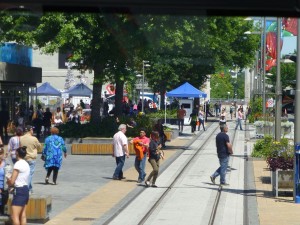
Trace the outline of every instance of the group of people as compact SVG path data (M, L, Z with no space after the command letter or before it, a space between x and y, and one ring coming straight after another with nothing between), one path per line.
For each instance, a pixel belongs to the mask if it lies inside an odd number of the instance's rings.
M24 134L22 128L17 128L15 136L10 138L7 148L7 153L4 152L4 146L0 137L0 191L1 195L0 208L0 214L4 214L4 207L7 203L9 193L13 194L11 219L12 218L13 224L26 224L26 206L29 200L30 193L33 193L32 179L34 174L36 163L37 153L42 150L42 158L44 161L44 167L47 171L45 180L45 184L49 184L49 178L53 170L53 185L56 185L58 173L62 163L62 158L67 156L67 153L64 141L62 137L58 136L59 131L57 127L52 127L50 130L51 135L46 138L43 150L41 144L37 138L33 134L33 127L30 125L25 125Z
M202 109L202 108L195 107L191 114L190 114L188 122L189 120L191 127L191 133L194 133L196 130L197 125L198 127L198 131L200 131L200 129L201 125L202 125L204 132L206 129L205 130L204 118L204 112ZM180 132L182 133L183 132L184 120L185 116L186 118L186 110L185 110L183 105L181 105L180 109L177 110L177 115L179 131Z
M161 144L160 136L158 131L152 131L149 139L146 135L146 130L141 127L139 135L130 141L133 144L136 154L134 166L138 173L137 183L145 182L146 187L157 187L156 180L158 176L160 161L160 159L163 159L162 142ZM112 156L115 157L116 163L116 168L113 175L113 180L121 180L126 178L123 175L123 167L125 163L125 159L129 157L128 139L125 134L128 127L124 124L120 124L118 129L119 131L114 135L113 140L113 152ZM153 169L147 178L145 170L147 158Z

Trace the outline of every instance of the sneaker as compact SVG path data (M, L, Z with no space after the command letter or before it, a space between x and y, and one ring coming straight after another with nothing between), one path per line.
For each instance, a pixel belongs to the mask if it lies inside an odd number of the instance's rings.
M140 179L138 179L137 183L142 183L142 180Z
M150 185L150 182L149 181L145 181L146 188L147 187L151 186Z
M211 181L214 185L215 183L215 177L211 176L210 177Z
M111 179L116 180L121 180L117 177L114 177Z
M47 176L45 179L45 184L49 184L49 178Z
M153 184L152 183L151 187L155 188L159 187L157 185Z

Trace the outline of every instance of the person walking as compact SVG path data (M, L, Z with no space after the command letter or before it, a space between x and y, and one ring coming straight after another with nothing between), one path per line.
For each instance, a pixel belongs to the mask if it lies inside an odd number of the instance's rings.
M42 153L42 157L45 161L44 166L47 171L47 174L45 179L45 183L49 185L49 178L53 170L53 183L51 183L55 185L57 184L57 180L58 172L61 166L63 157L63 153L65 158L67 157L67 152L66 147L64 141L62 137L58 136L60 130L56 127L52 127L50 130L51 135L45 139L45 142L44 147Z
M42 124L43 126L43 112L42 107L39 103L38 106L36 113L36 118L34 119L34 123L33 123L35 127L36 131L36 135L37 139L40 139Z
M193 135L196 130L197 118L197 114L193 113L191 113L189 118L188 122L190 122L191 128L191 133L193 133Z
M238 109L237 121L235 129L236 131L239 125L240 126L240 130L244 130L242 129L242 125L243 113L241 108Z
M198 127L198 131L200 131L200 127L202 123L203 130L205 131L204 120L204 113L201 108L199 111L198 117L199 123Z
M215 184L215 180L217 176L220 176L220 185L228 185L226 182L226 171L228 166L229 156L233 154L232 144L230 142L229 137L226 133L228 132L228 126L225 124L221 126L221 131L216 137L216 141L217 153L220 165L220 166L210 177L212 183Z
M19 147L16 151L17 161L14 166L14 167L11 178L7 178L7 184L10 186L14 186L13 199L11 205L11 217L14 225L21 225L26 224L27 219L26 216L26 206L29 200L29 186L28 188L30 173L30 169L28 164L24 159L27 154L26 147L27 146L22 146L24 147Z
M186 115L186 110L185 110L183 105L182 104L180 109L178 109L177 114L178 124L179 128L179 132L183 133L181 132L183 132L184 120L184 119Z
M149 187L151 179L152 179L152 183L151 186L156 188L158 186L155 184L158 176L159 171L160 159L164 156L161 154L161 150L160 150L162 146L159 141L159 134L157 131L153 131L151 134L151 140L149 146L149 160L148 160L151 165L153 169L151 173L149 175L145 182L146 187Z
M36 137L33 136L33 127L29 125L28 124L25 128L25 134L20 138L21 146L25 146L27 147L26 151L27 153L25 159L29 165L30 169L29 184L29 190L32 194L33 192L32 183L32 179L35 169L37 153L42 150L42 147L39 141Z
M230 107L230 115L232 120L233 118L234 114L233 116L235 109L234 103L232 103Z
M146 176L145 169L146 162L149 144L150 142L150 140L147 136L146 138L146 133L145 129L141 128L140 131L140 135L132 140L131 142L134 146L134 148L136 152L135 164L135 168L137 171L139 175L138 174L138 179L137 183L142 183L142 181L144 181Z
M128 140L125 134L126 132L126 125L124 124L120 124L118 128L119 131L113 136L113 151L112 156L115 157L117 167L116 168L114 172L113 177L114 180L118 180L125 179L124 175L123 177L123 172L122 170L125 163L125 157L129 158Z
M17 160L16 155L16 149L20 147L21 146L20 143L20 138L23 134L23 130L21 128L17 128L15 135L16 133L16 135L10 138L7 148L8 148L8 152L10 156L13 163L14 164L15 164Z
M164 132L164 127L162 122L163 121L159 119L155 125L154 128L154 130L158 132L159 134L160 143L162 146L162 148L165 148L166 146L165 144L167 140L167 138Z
M60 107L57 107L56 112L54 114L54 124L57 126L63 123L64 123L64 119L63 114Z
M44 133L44 137L48 136L50 134L50 130L52 122L52 112L51 114L50 109L51 108L47 107L45 113L44 111L43 117Z
M220 117L219 123L220 127L220 130L222 126L225 125L226 125L226 118L225 114L222 113Z

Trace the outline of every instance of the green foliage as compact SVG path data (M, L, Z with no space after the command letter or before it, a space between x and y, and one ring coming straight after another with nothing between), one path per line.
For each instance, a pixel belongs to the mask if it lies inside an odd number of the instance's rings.
M147 114L151 119L155 120L160 119L164 119L165 117L165 112L164 110L160 110L155 113ZM170 118L172 119L177 118L177 109L173 109L171 110L166 110L166 118Z
M119 117L120 123L116 123L115 117L107 117L102 119L100 123L93 123L79 124L70 122L63 124L58 127L60 131L60 135L65 138L74 138L95 137L112 137L118 130L119 124L129 124L130 120L130 117ZM139 135L139 129L142 128L146 130L147 134L150 134L153 129L156 122L151 118L146 115L144 116L139 116L135 118L137 126L133 128L127 128L126 136L130 137L134 137Z
M230 74L228 73L220 72L220 74L215 74L211 75L211 97L214 98L220 98L227 99L228 97L228 92L232 93L230 94L234 94L233 91L233 86L231 80L232 79Z
M296 88L296 83L293 81L296 80L296 63L281 63L280 66L280 73L281 79L280 79L282 87L282 89L286 89L284 88L288 87ZM275 67L273 67L270 72L270 73L274 75L270 76L268 76L268 80L267 81L272 84L273 88L272 92L275 93L276 82L277 72L277 68Z
M257 157L266 159L266 161L270 170L274 171L277 169L287 170L288 169L293 169L293 162L294 154L293 145L289 144L289 140L287 138L283 138L279 141L281 142L274 141L273 137L267 135L264 139L260 140L257 141L254 145L253 151L251 155L253 157Z
M252 63L260 39L254 35L244 36L244 32L251 29L254 25L239 17L213 17L158 15L141 15L86 13L47 13L35 17L29 14L15 14L3 11L0 15L1 41L14 41L36 46L48 55L58 51L72 52L71 61L78 62L83 59L84 69L90 69L94 71L93 104L91 120L96 123L100 122L100 107L102 82L109 81L116 83L117 88L116 101L116 112L120 113L123 86L125 81L134 79L134 71L143 71L142 64L143 60L149 60L151 67L145 71L145 76L153 90L163 93L176 87L186 81L197 87L201 86L207 78L207 74L215 73L216 68L237 66L243 68ZM163 94L161 100L163 106L164 100Z
M250 103L249 104L252 110L252 111L248 118L250 123L252 123L259 119L262 115L262 98L260 97L254 96L254 98L250 100Z
M270 147L273 141L273 137L269 136L264 137L266 138L257 141L254 145L253 151L251 155L252 157L265 158L271 154L271 147Z

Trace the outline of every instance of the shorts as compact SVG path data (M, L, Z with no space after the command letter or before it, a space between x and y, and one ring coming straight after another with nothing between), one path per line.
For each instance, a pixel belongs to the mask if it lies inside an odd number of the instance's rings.
M27 205L27 204L29 200L29 190L28 186L25 186L21 187L15 187L13 194L12 206L23 206Z

